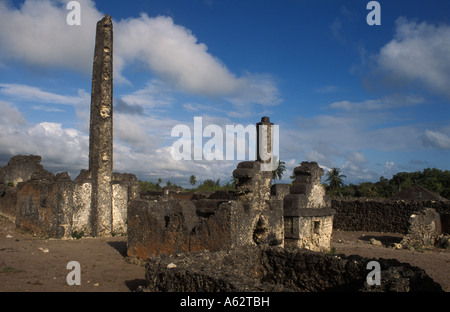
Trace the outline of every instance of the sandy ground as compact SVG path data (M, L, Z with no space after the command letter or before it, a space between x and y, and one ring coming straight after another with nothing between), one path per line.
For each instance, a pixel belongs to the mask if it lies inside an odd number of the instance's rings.
M439 283L445 292L450 292L450 250L438 248L429 248L418 251L412 251L405 249L393 249L393 243L399 243L402 239L404 235L393 233L365 232L360 232L334 231L332 239L332 248L335 248L336 253L348 255L355 254L369 258L375 258L396 259L401 262L405 262L421 268L435 281ZM382 246L373 245L370 240L373 238L382 243Z
M44 239L32 236L26 233L16 230L14 224L0 216L0 292L129 292L144 284L145 273L144 268L141 264L131 261L126 256L126 237L98 238L84 238L77 240L66 240ZM422 268L449 293L450 289L450 250L435 249L419 251L397 250L390 247L395 242L399 242L403 236L398 234L367 232L352 232L334 231L333 236L332 246L336 254L357 254L365 257L384 258L394 258ZM77 261L80 265L81 285L68 286L66 279L73 269L67 269L67 264L71 261ZM381 242L382 246L371 245L370 238L374 238Z

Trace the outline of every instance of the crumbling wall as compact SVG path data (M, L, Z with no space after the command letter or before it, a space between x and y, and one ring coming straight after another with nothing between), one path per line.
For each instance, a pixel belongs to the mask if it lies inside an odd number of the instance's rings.
M409 224L408 233L403 239L401 243L402 247L407 247L420 248L428 246L434 246L441 232L441 227L440 216L435 209L430 208L426 208L421 211L411 215L409 219Z
M235 178L239 178L237 185L236 192L216 192L209 194L193 194L192 200L159 200L137 199L130 202L128 206L128 256L146 259L148 255L171 254L182 252L193 252L203 250L217 251L244 246L269 245L274 246L284 246L283 208L282 201L270 196L270 178L271 172L264 172L260 170L260 162L241 162L233 173Z
M7 181L11 179L17 181L17 186L13 186L13 182L5 184L0 184L0 213L15 221L17 227L24 229L39 235L57 238L70 238L75 232L78 236L87 235L95 235L93 228L96 222L93 222L91 205L92 199L92 176L88 170L82 170L77 178L73 182L67 172L54 174L45 170L40 164L41 156L14 156L7 165L1 169L2 180ZM139 186L135 175L114 173L112 182L113 194L113 203L110 221L112 225L111 234L126 234L126 228L127 206L129 201L137 196L139 192Z
M249 247L217 252L202 252L154 257L148 257L146 264L146 291L205 292L269 292L284 291L307 292L338 291L354 291L377 292L381 291L400 292L435 291L442 292L442 287L431 279L422 269L394 260L364 258L359 256L337 256L297 249L286 249L268 246L263 247ZM368 286L366 279L369 272L367 264L375 259L380 265L381 285Z
M33 174L46 172L41 163L41 156L33 155L16 155L9 160L8 164L0 169L0 184L12 184L9 186L17 186L21 182L25 181L30 180Z
M271 185L272 171L262 171L262 163L259 161L245 161L238 164L237 168L233 172L233 176L236 180L236 189L237 201L243 204L244 210L239 216L237 223L239 226L237 233L241 233L239 239L241 245L245 245L252 246L262 244L268 244L272 246L284 246L283 201L271 195Z
M355 231L368 231L387 232L407 234L409 226L409 219L411 215L426 208L433 208L442 216L450 214L450 202L446 201L426 201L410 200L412 201L396 200L368 199L332 199L332 208L337 211L333 223L333 227L338 230ZM449 229L446 222L442 222L442 231L449 234Z
M71 228L70 220L72 219L71 211L72 203L72 183L67 174L59 174L56 176L49 173L43 175L33 175L30 180L19 184L17 190L17 201L16 224L17 227L30 231L39 235L58 238L70 236L70 230L67 234L67 230Z
M258 244L279 245L282 244L273 233L273 229L282 225L273 223L274 218L264 214L253 212L237 200L227 201L212 199L186 200L151 201L143 199L134 199L128 206L128 256L146 259L149 255L172 254L183 252L192 252L206 250L215 251L228 249L243 246L254 246ZM279 211L281 207L272 207L272 212Z
M22 182L30 180L32 176L40 176L41 177L46 176L51 177L51 173L47 172L40 163L42 157L34 155L18 155L11 158L6 166L0 168L0 213L10 219L15 221L17 209L16 210L17 196L17 185Z
M15 222L16 211L17 195L17 188L13 186L6 184L0 184L0 215L1 215L9 219L14 222Z
M112 227L111 232L114 234L123 234L127 233L127 209L129 201L133 199L138 197L139 193L139 185L136 176L132 174L121 173L113 172L112 189Z

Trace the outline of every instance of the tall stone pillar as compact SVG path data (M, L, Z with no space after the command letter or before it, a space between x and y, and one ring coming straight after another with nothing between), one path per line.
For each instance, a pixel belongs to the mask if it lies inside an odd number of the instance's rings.
M107 236L111 234L112 226L112 200L113 146L113 29L112 20L109 15L105 15L105 17L97 23L93 70L91 101L90 130L89 169L92 179L91 206L90 223L91 221L92 236Z

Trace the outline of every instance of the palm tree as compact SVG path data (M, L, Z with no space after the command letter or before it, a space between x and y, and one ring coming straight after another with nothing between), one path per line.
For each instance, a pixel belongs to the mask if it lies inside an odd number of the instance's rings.
M342 179L347 177L345 175L339 174L341 173L341 169L339 168L332 168L327 172L326 177L327 177L326 181L329 182L329 186L331 190L334 190L339 188L344 185L343 181Z
M280 181L283 175L284 171L286 171L285 162L280 160L278 162L278 166L276 170L272 171L272 180L273 178L275 183L276 179L277 177Z
M197 181L196 182L196 177L195 175L191 175L189 179L189 183L193 186L195 185Z

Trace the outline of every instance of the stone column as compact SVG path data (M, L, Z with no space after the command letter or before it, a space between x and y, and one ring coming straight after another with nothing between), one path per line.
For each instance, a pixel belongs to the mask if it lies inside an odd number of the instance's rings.
M274 124L270 121L270 117L262 117L260 122L256 123L257 145L257 161L265 163L271 163L273 155L272 146L272 127Z
M92 231L91 236L105 236L110 235L112 227L112 185L113 159L113 27L111 18L108 14L103 19L97 23L92 82L91 105L90 128L89 169L92 176L91 211L90 218Z

